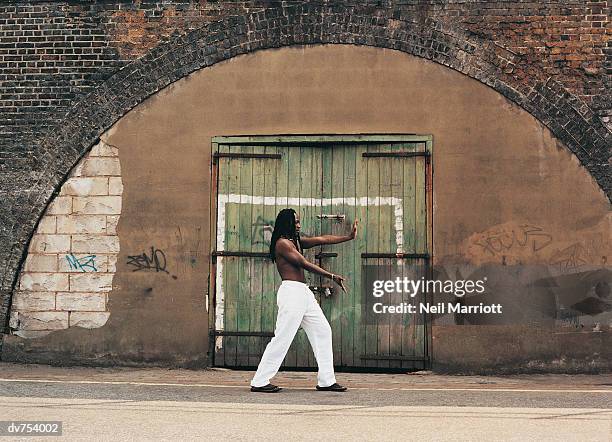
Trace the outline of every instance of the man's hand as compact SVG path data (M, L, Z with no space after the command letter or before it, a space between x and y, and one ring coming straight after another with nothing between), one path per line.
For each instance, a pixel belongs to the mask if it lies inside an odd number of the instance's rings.
M346 287L344 286L344 282L345 278L339 275L335 274L334 273L332 280L338 284L340 286L344 293L347 293Z
M356 218L353 224L352 229L352 230L350 234L351 239L355 239L357 235L358 225L358 221Z

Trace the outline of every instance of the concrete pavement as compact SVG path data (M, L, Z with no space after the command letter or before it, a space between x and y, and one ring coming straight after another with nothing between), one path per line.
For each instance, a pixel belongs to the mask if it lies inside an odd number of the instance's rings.
M575 440L608 441L612 439L612 375L589 376L535 375L492 377L468 376L442 376L427 374L337 374L339 382L349 385L350 391L343 394L314 391L315 373L283 372L274 381L286 389L277 394L255 394L248 391L248 381L253 372L221 370L172 370L157 368L68 368L0 363L0 420L59 420L64 422L64 439L71 440L291 440Z

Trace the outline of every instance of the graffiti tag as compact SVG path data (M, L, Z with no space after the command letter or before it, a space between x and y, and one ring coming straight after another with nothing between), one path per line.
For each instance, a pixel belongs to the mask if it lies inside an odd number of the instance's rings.
M576 243L559 251L550 259L550 264L558 266L559 270L565 270L576 269L588 263L588 259L589 255L587 249L579 243Z
M252 235L253 240L252 244L264 244L269 245L271 241L274 221L268 220L259 215L253 224Z
M127 266L133 266L133 272L144 270L153 270L156 272L170 273L166 269L167 261L163 251L154 247L151 247L149 255L145 252L139 255L128 256Z
M506 252L514 247L530 247L533 252L539 251L550 245L553 240L551 235L545 232L541 227L529 225L520 225L517 229L513 228L509 230L492 231L485 234L484 238L475 241L475 244L479 246L484 250L494 256L503 252Z
M68 262L71 270L78 270L83 272L87 272L89 271L93 272L97 272L97 269L95 265L95 261L96 255L89 255L81 258L77 258L72 254L66 255L66 259Z

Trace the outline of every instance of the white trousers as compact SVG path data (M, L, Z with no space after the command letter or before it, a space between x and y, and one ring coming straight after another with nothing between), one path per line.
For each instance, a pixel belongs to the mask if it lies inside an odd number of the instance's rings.
M281 284L277 293L278 314L273 338L267 345L257 370L251 382L251 386L259 387L267 385L272 377L276 375L300 326L304 329L311 345L318 365L318 385L323 387L332 385L336 382L333 365L332 334L331 328L312 292L306 284L296 281L284 280Z

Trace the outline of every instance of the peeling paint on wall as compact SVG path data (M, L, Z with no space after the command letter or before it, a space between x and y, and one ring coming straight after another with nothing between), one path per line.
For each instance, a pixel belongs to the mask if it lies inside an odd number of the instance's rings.
M11 311L10 326L13 333L24 338L36 338L68 327L97 328L103 326L109 319L108 294L111 290L120 244L116 229L121 214L123 186L117 147L100 140L74 169L56 197L50 204L40 222L30 244L28 254L22 268Z

